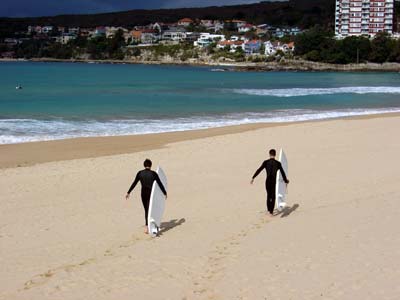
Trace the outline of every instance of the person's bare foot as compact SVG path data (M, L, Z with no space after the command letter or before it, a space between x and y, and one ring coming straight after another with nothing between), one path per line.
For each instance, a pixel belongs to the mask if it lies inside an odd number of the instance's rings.
M148 234L148 228L149 227L145 226L144 233L147 234Z

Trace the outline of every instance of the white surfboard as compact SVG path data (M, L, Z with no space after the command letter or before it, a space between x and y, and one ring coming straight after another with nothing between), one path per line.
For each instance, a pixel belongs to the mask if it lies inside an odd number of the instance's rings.
M156 180L153 184L151 194L149 207L148 220L148 228L149 234L153 237L157 236L160 228L162 218L165 208L165 196L159 186ZM158 167L156 171L162 183L167 191L167 179L165 174L161 167Z
M287 188L287 184L284 182L283 177L280 171L278 171L276 182L276 195L275 208L281 211L285 208L286 204ZM288 163L287 158L283 150L284 149L281 149L278 156L278 160L281 162L283 170L285 171L286 177L288 177Z

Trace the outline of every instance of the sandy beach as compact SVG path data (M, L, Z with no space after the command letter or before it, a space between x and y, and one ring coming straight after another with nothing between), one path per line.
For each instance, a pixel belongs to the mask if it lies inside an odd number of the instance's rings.
M97 299L215 299L284 299L398 299L400 294L398 262L400 258L399 212L400 146L399 139L400 115L370 117L272 126L256 125L141 137L97 138L0 146L0 300ZM143 233L144 220L139 188L135 190L129 202L123 198L144 158L151 158L155 165L162 165L169 178L169 196L160 237L153 239ZM272 147L285 149L289 162L289 209L272 218L265 215L264 174L259 176L252 187L249 183L252 175Z

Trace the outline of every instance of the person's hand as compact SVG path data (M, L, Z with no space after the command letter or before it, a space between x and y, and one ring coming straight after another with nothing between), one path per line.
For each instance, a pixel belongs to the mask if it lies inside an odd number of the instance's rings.
M286 183L287 186L289 184L289 180L287 180Z
M252 185L254 183L254 179L251 179L250 184Z
M125 197L126 199L127 200L128 200L130 196L131 195L127 193Z

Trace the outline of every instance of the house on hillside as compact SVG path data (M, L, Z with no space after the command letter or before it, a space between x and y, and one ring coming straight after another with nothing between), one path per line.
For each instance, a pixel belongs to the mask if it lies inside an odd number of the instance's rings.
M79 36L85 37L89 37L92 32L92 30L88 28L81 28L79 31Z
M106 28L103 26L99 26L94 29L94 30L90 32L90 35L92 38L105 36L106 34Z
M130 37L132 41L132 42L136 43L140 43L141 41L141 39L142 31L138 30L132 30L130 33Z
M301 30L299 27L293 27L291 28L290 29L290 33L288 34L293 35L297 35L303 32Z
M262 45L262 42L259 40L249 40L251 41L246 41L243 46L243 49L245 53L249 55L252 54L259 53Z
M80 28L78 27L69 27L67 32L70 34L79 35L80 31Z
M170 27L170 28L162 33L161 38L162 40L167 41L171 41L180 42L186 40L187 36L186 30L182 28L176 27Z
M188 18L184 18L178 21L178 23L179 26L187 27L195 23L194 22L192 19Z
M159 41L160 39L160 34L156 31L158 30L150 29L145 29L141 31L141 43L146 44L153 44Z
M214 25L214 21L212 20L200 20L200 26L202 26L206 28L207 29L209 29L213 27Z
M212 29L215 31L213 32L217 32L220 31L224 29L225 23L222 21L216 20L215 22L214 20L214 25Z
M28 26L28 34L32 34L34 33L41 34L42 32L42 26Z
M160 33L161 33L169 29L169 26L166 24L159 22L155 22L157 23L151 24L148 26L150 27L148 28L153 29L159 32Z
M270 41L268 41L264 43L265 51L265 55L267 56L271 56L275 54L276 52L276 50L272 42Z
M254 29L255 27L254 25L250 24L245 24L245 25L238 27L238 32L241 33L245 33L250 31Z
M220 41L225 40L225 35L214 34L206 33L201 33L199 38L194 42L194 46L201 47L206 47L211 44L211 43Z
M295 44L294 42L286 43L282 43L278 41L276 42L274 42L268 41L264 43L265 49L265 55L268 56L276 55L277 51L283 51L281 52L286 53L293 52L295 49Z
M76 39L76 35L67 33L63 33L61 36L57 36L56 39L56 41L62 44L66 44L71 41L75 39Z
M217 49L223 50L225 49L229 49L229 52L235 53L238 49L243 49L244 41L238 40L232 41L234 40L222 40L224 41L219 41L217 45Z
M53 26L43 26L41 32L41 33L46 34L48 34L52 32L54 28Z
M57 26L57 29L58 33L63 34L63 33L67 33L67 31L66 27L62 26Z
M261 28L257 27L255 31L256 35L259 37L260 37L264 36L268 34L268 29L264 28Z
M239 49L243 50L244 45L244 41L240 40L236 41L233 41L231 45L230 46L230 52L235 52Z
M186 32L186 37L185 41L187 42L191 42L191 43L196 41L200 36L201 34L198 32Z
M234 28L238 30L241 27L245 26L247 22L242 20L231 20L230 22L233 26Z
M232 46L233 41L229 40L222 40L224 41L219 41L217 45L217 49L223 50L227 48L228 46L229 48L230 49L231 44Z

